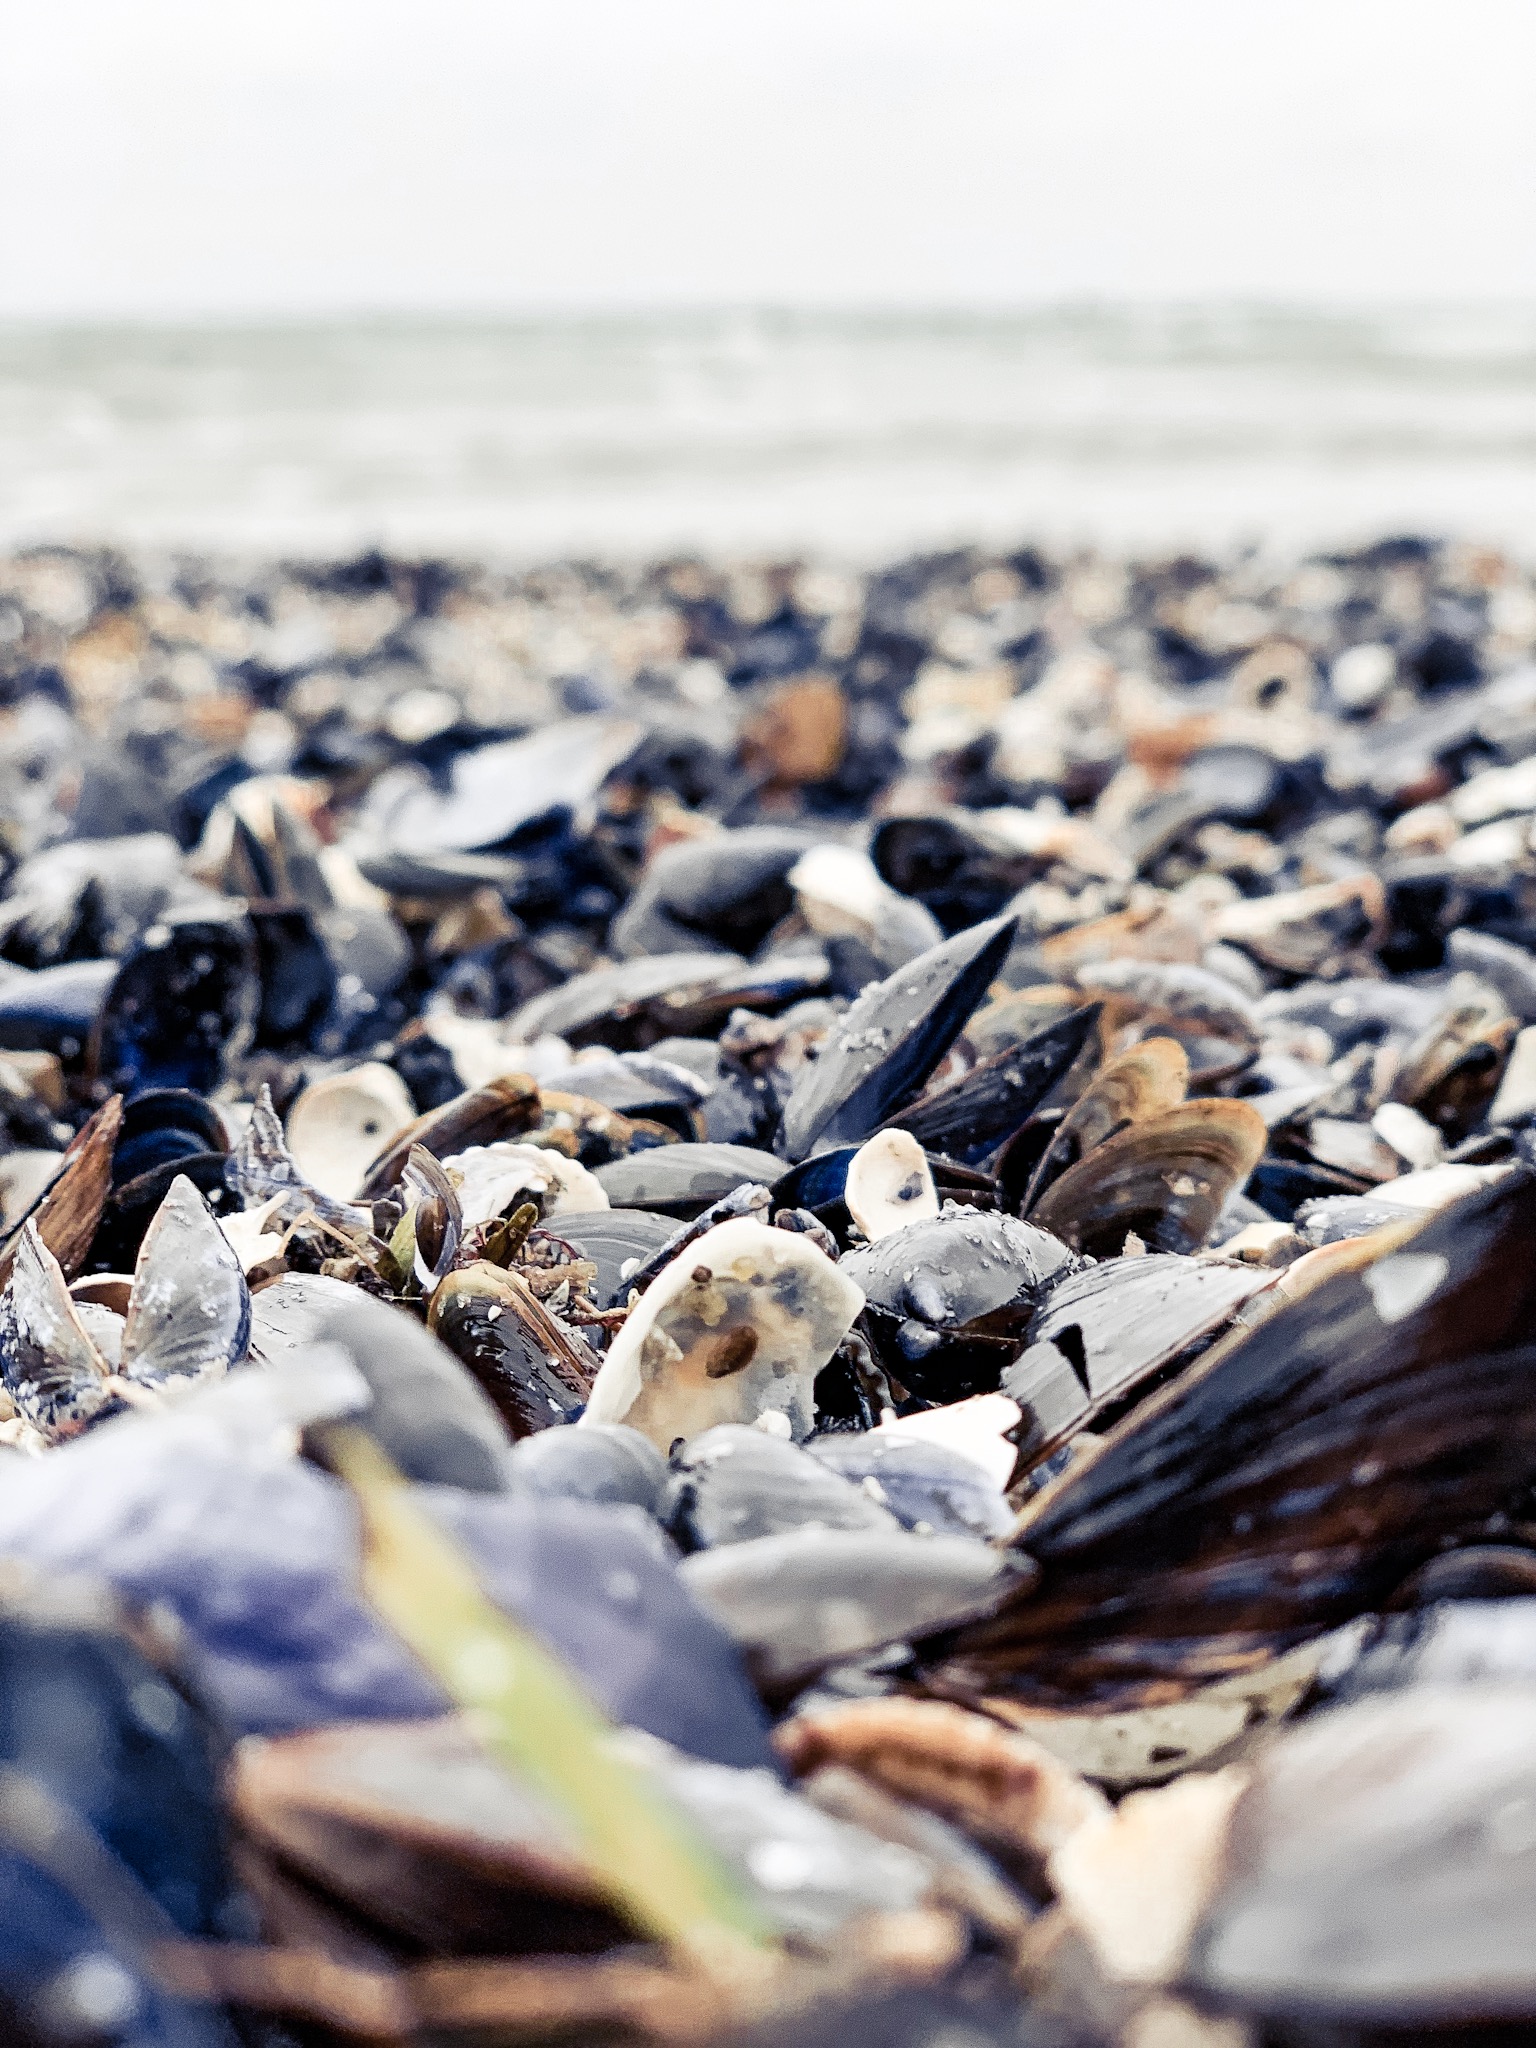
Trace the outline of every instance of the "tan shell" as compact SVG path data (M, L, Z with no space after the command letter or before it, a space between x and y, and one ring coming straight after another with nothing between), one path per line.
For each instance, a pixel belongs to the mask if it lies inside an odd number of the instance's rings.
M1151 1249L1192 1252L1204 1243L1227 1196L1244 1183L1264 1152L1268 1134L1260 1114L1247 1103L1221 1098L1193 1100L1125 1129L1078 1162L1049 1187L1030 1213L1030 1221L1051 1231L1077 1249L1108 1255L1119 1253L1127 1233L1134 1230Z
M1184 1102L1190 1064L1184 1048L1172 1038L1156 1037L1141 1041L1106 1062L1063 1119L1033 1178L1023 1207L1026 1215L1065 1161L1069 1167L1118 1131Z
M854 1769L894 1795L941 1814L971 1831L1045 1861L1085 1825L1099 1821L1111 1811L1105 1796L1037 1742L950 1702L890 1698L858 1701L796 1716L782 1724L773 1738L780 1755L798 1777L832 1763Z

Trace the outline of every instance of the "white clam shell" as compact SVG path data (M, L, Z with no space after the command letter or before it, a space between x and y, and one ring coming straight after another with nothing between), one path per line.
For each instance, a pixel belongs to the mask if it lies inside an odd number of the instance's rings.
M473 1147L444 1159L443 1167L458 1178L458 1195L465 1229L505 1214L517 1198L541 1200L545 1217L564 1211L586 1211L609 1208L609 1197L601 1184L586 1167L548 1148L502 1141L481 1147Z
M844 1195L850 1214L870 1244L910 1223L937 1219L941 1208L923 1148L911 1133L899 1130L879 1131L861 1147L849 1165Z
M806 1437L813 1426L813 1382L864 1305L863 1292L806 1236L738 1217L719 1224L688 1245L658 1276L633 1310L601 1366L582 1422L622 1422L643 1432L662 1450L721 1422L752 1423L768 1413L783 1414L795 1439Z
M397 1072L381 1063L367 1062L346 1072L321 1078L302 1091L289 1113L286 1134L289 1150L304 1177L325 1194L342 1201L352 1200L372 1159L416 1116L414 1104Z
M884 1431L941 1444L974 1460L998 1487L1007 1487L1019 1454L1007 1433L1017 1429L1022 1413L1018 1403L1002 1393L988 1393L905 1417L887 1416L879 1426Z

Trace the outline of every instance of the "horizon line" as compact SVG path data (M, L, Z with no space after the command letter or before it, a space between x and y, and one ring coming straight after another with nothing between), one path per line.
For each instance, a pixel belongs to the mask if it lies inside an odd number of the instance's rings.
M1536 316L1536 296L1528 294L1433 296L1226 292L1167 294L1079 292L1008 299L791 298L787 297L576 301L511 300L482 303L308 305L42 309L0 308L0 334L73 330L279 330L341 325L616 324L679 320L757 320L998 321L1111 314L1159 318L1231 316L1354 319L1390 316L1451 317L1473 313Z

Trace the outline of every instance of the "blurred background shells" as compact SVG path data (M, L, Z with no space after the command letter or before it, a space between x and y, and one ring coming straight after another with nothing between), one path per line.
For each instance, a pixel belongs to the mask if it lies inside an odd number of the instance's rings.
M315 2039L401 2038L402 2001L447 1997L446 1963L510 2040L677 2010L699 2040L771 2014L826 2013L889 1975L1017 2034L1052 2013L1082 2039L1140 2048L1153 2023L1273 2030L1480 2019L1468 1983L1496 1984L1499 2025L1530 2023L1529 1967L1494 1887L1491 1843L1520 1797L1522 1690L1536 1674L1536 1425L1528 1338L1536 1176L1536 620L1514 633L1526 573L1504 556L1404 537L1323 562L954 552L842 577L829 610L808 567L678 562L521 572L383 556L261 569L262 603L304 605L331 637L214 668L220 711L157 726L131 788L98 756L79 787L44 763L0 875L0 1561L39 1574L70 1688L105 1720L144 1642L223 1748L208 1896L236 1898L248 1977L132 1978L217 2024L244 2000ZM250 608L256 571L57 551L84 609L45 615L19 557L1 722L42 706L53 753L105 721L129 744L209 618ZM604 1847L609 1815L659 1801L762 1956L712 2008L655 1929L671 1865ZM566 1704L485 1748L475 1644L505 1626ZM471 614L550 627L517 692L472 688L433 623ZM83 1826L148 1798L145 1759L112 1749L92 1800L48 1781ZM1328 1962L1323 1908L1337 1869L1372 1980ZM74 1957L108 1937L73 1863ZM117 646L110 710L69 681ZM105 1621L68 1622L71 1579L95 1580ZM327 2006L292 1957L320 1953L336 1968ZM0 1747L0 1858L20 1841ZM1422 1784L1395 1758L1410 1740L1438 1761ZM1381 1843L1411 1810L1412 1870ZM190 1843L162 1801L144 1836ZM1455 1873L1456 1901L1435 1899L1425 1857ZM18 1624L24 1686L48 1661Z

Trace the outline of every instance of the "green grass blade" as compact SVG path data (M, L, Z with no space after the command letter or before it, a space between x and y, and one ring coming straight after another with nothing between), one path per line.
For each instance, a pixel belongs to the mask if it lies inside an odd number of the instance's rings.
M739 1976L762 1968L774 1949L773 1934L731 1874L689 1821L641 1772L613 1752L614 1730L550 1650L488 1601L461 1550L415 1502L397 1469L364 1429L334 1424L321 1433L326 1458L357 1499L362 1523L362 1583L366 1597L465 1713L486 1751L541 1793L569 1820L617 1909L642 1932L675 1948L715 1975Z

